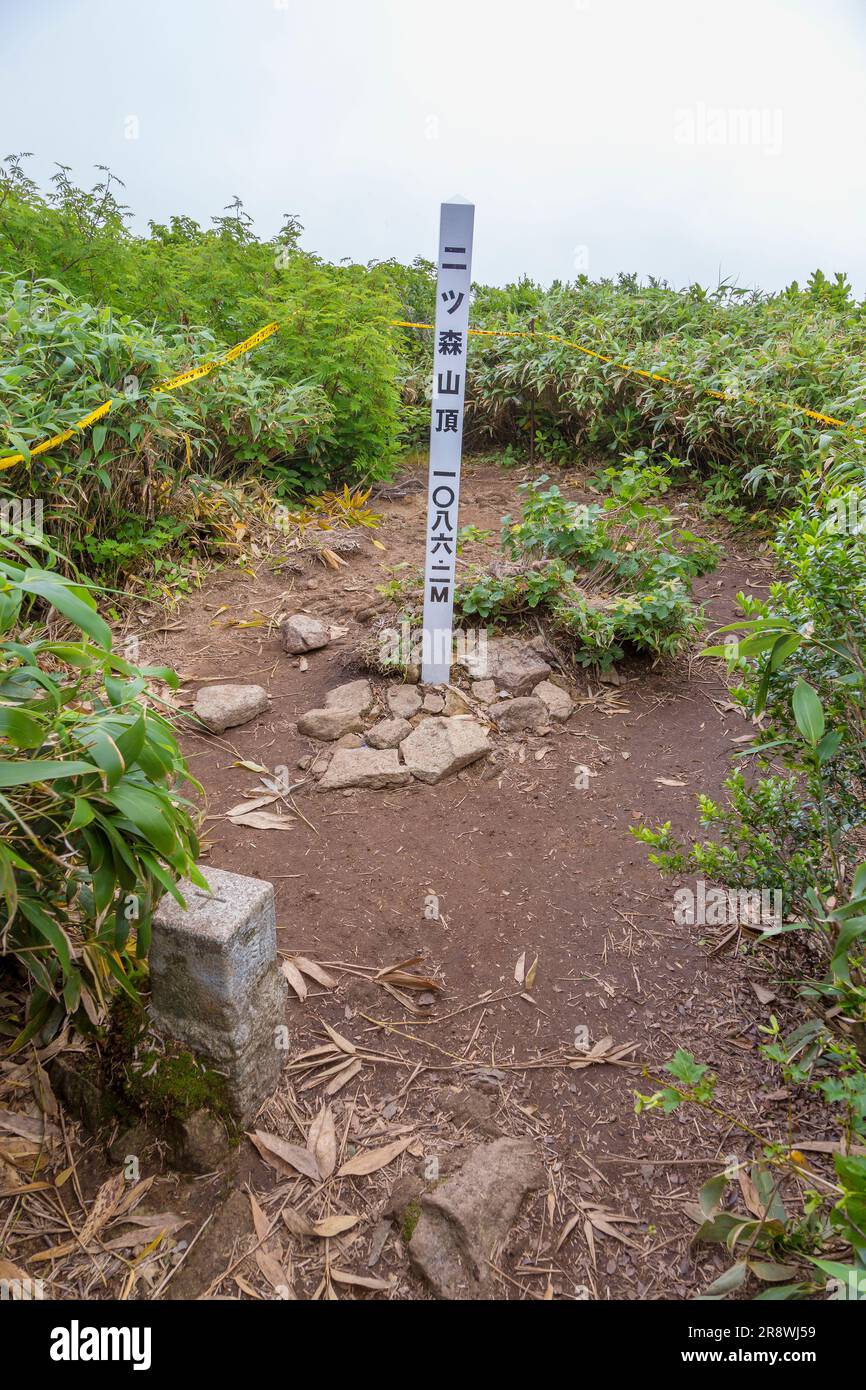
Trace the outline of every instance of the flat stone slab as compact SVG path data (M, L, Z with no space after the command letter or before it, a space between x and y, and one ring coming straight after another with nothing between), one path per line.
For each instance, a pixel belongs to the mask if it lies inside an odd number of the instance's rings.
M338 686L326 694L324 700L325 706L330 709L337 708L353 710L359 717L368 713L373 706L375 698L370 682L364 678Z
M473 719L431 716L423 721L401 744L400 749L406 766L417 779L433 785L447 776L457 772L486 754L490 748L487 731Z
M312 615L301 612L287 617L279 624L283 649L290 654L299 654L324 648L331 642L330 629L324 622Z
M550 718L559 721L566 721L574 711L575 703L567 691L550 681L542 681L534 688L533 695L544 702L547 708Z
M325 742L335 741L347 734L359 732L363 727L363 717L353 708L336 706L311 710L302 715L296 726L299 734Z
M462 663L474 680L493 680L497 691L504 690L513 695L526 695L551 672L551 667L533 648L529 643L515 638L490 638L478 652L465 656Z
M405 718L390 718L379 722L367 730L365 737L368 744L375 749L383 749L396 748L411 732L411 726Z
M544 701L533 696L524 696L496 702L488 706L486 712L487 716L495 722L497 727L508 732L515 732L540 729L549 725L550 715L547 706Z
M226 684L208 685L200 688L196 696L192 711L211 732L221 733L228 729L248 722L269 708L269 698L264 688L259 685Z
M415 685L403 684L390 687L387 692L387 700L390 711L396 717L400 717L408 720L421 709L422 703L421 693Z
M318 791L336 790L354 787L376 789L406 785L411 779L410 770L400 764L397 748L378 749L372 748L355 749L338 749L334 754L327 769L316 787Z
M209 892L185 879L177 886L187 905L184 909L169 894L162 898L154 914L150 955L151 1013L154 1026L200 1056L203 1061L224 1075L228 1104L243 1123L253 1117L264 1101L277 1087L285 1054L277 1048L277 1030L285 1024L286 983L277 965L273 885L263 880L208 868Z
M471 683L472 694L481 702L487 704L491 703L496 700L497 692L495 681L487 679L483 680L476 680Z
M478 1299L486 1297L491 1281L490 1262L507 1236L527 1193L547 1186L546 1174L530 1141L504 1137L474 1149L458 1173L420 1198L421 1214L408 1246L411 1265L426 1279L435 1295L443 1299Z

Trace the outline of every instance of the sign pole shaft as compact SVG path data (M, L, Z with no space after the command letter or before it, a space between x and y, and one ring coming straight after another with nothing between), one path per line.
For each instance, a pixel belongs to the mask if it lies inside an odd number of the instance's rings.
M425 562L422 668L422 682L441 685L450 679L459 497L466 375L474 206L459 199L441 204L437 282Z

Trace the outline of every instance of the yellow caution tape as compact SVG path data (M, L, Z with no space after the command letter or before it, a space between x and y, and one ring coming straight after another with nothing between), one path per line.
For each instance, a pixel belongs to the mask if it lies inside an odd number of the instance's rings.
M77 422L69 429L48 439L33 447L30 451L31 456L41 454L66 442L81 430L90 426L110 411L113 401L109 400L81 420ZM24 455L19 454L0 460L0 470L6 469L24 460Z
M157 384L151 394L172 391L208 375L217 368L252 350L278 330L280 326L277 322L272 322L229 350L221 357L204 363Z
M866 433L864 428L794 403L779 401L766 401L749 393L738 394L697 387L691 382L635 367L556 334L532 331L469 329L470 335L511 338L533 338L547 340L573 349L624 372L678 388L693 390L699 389L716 399L726 401L745 401L751 404L768 405L802 414L821 423L859 434ZM150 391L151 395L173 391L207 376L221 366L254 349L280 329L280 323L271 322L217 358L198 365L159 383ZM115 402L109 399L70 428L34 446L30 451L31 456L39 455L60 446L110 412ZM392 319L390 326L433 331L434 324ZM0 459L0 472L25 461L23 453Z
M278 330L280 325L273 321L230 349L220 357L206 362L159 383L149 391L151 395L172 391L206 376L219 367L252 350ZM61 445L78 433L95 423L112 409L115 399L109 399L69 429L42 442L30 449L30 456L39 455ZM23 453L0 459L0 472L25 461ZM187 460L189 463L189 438L185 435L187 442Z
M790 402L763 399L750 393L731 393L698 386L687 380L674 378L639 368L588 348L584 345L555 334L533 331L488 330L469 328L469 335L515 338L539 338L569 347L624 372L682 389L701 390L716 399L726 401L743 401L756 405L767 405L803 414L819 422L859 434L866 433L866 428ZM394 320L390 326L432 330L434 325L417 322Z

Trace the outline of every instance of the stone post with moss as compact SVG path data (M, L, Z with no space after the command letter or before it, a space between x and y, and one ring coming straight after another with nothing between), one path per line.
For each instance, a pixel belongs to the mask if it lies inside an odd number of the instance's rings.
M241 1124L248 1123L277 1086L285 1056L285 1004L287 985L277 963L274 889L268 882L217 869L207 869L209 893L185 880L177 886L186 903L185 909L166 894L154 914L150 962L152 994L151 1017L155 1030L181 1043L224 1079L227 1107Z

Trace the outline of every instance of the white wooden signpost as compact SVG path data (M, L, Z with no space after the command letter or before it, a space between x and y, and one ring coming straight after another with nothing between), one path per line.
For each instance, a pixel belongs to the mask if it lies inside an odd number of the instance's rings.
M422 681L431 684L447 683L450 677L459 493L463 427L474 214L474 205L458 198L441 204L437 283L427 516L423 626Z

